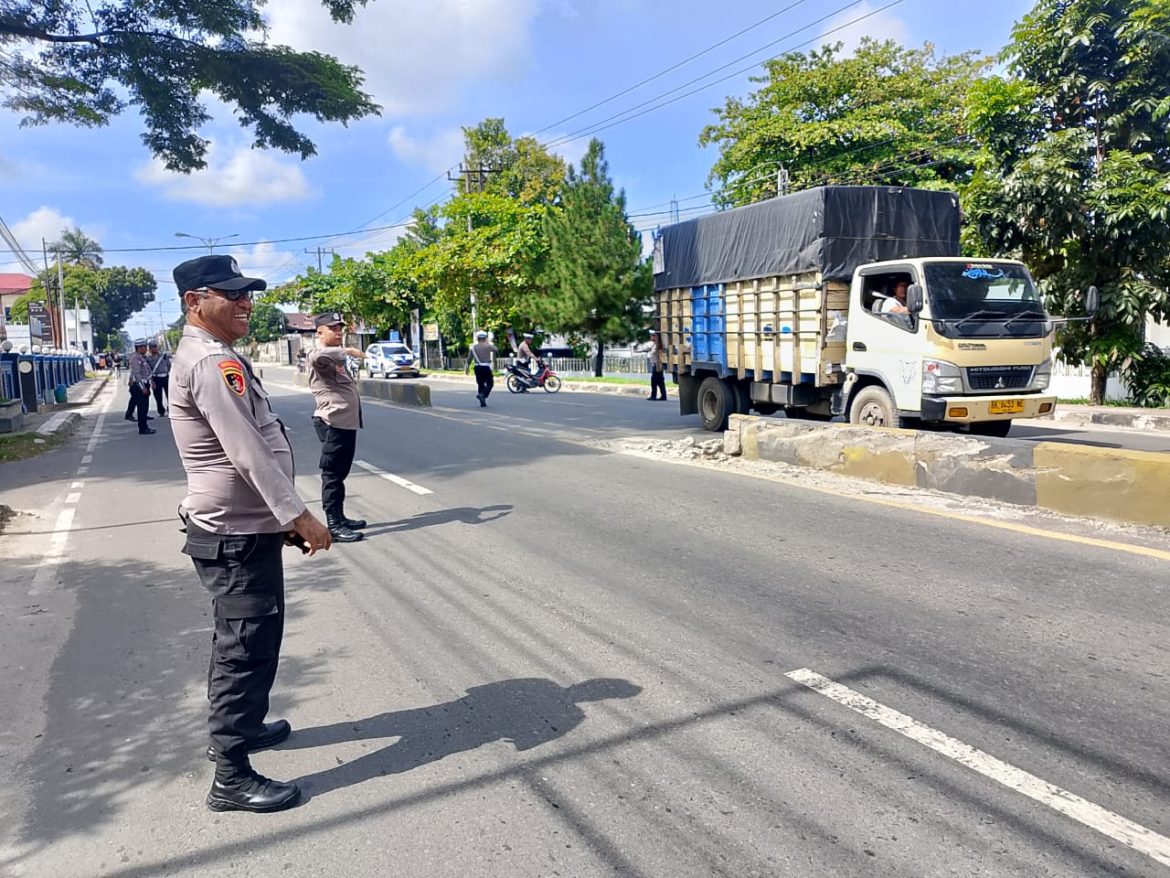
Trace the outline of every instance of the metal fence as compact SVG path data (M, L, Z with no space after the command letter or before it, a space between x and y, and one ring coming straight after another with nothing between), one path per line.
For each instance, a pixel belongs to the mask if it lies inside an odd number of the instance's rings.
M622 357L604 357L603 362L603 375L648 375L648 365L645 357L626 358ZM543 359L553 371L563 375L593 375L595 359L554 357ZM468 361L466 357L444 357L444 369L456 371L464 370ZM512 357L495 358L494 365L495 370L501 370L514 361Z

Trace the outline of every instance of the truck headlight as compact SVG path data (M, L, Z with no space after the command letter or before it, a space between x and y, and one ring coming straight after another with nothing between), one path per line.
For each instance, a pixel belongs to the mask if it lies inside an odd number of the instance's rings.
M931 395L962 393L962 376L960 368L956 365L945 361L927 359L923 361L922 382L922 393Z
M1043 391L1048 389L1051 380L1052 372L1052 361L1049 357L1037 367L1034 376L1033 386L1037 390Z

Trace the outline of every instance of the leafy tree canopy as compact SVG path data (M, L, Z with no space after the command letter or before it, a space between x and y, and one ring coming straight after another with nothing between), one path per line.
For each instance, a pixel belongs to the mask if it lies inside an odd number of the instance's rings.
M318 120L345 123L377 112L378 108L362 90L362 72L327 55L267 44L261 10L264 0L187 0L149 3L138 0L52 0L6 0L0 4L0 92L3 106L23 114L22 125L62 122L90 127L103 125L132 105L142 114L146 129L142 138L148 149L172 170L187 171L204 167L208 143L196 130L211 118L199 96L206 91L235 108L241 125L254 131L254 146L299 153L303 159L315 154L314 142L292 125L293 116L304 113ZM349 22L360 0L321 0L336 22Z
M93 335L96 340L118 332L130 317L153 301L157 284L151 272L144 268L131 268L122 266L95 268L84 265L68 265L63 269L65 304L68 309L77 304L90 310ZM56 301L56 272L52 270L36 278L30 293L17 300L46 301L46 288L54 291ZM27 303L20 316L27 320Z
M532 302L532 310L544 326L559 332L588 334L598 341L596 372L600 376L605 344L635 339L646 321L643 305L648 302L652 291L652 277L649 263L641 257L641 239L627 219L624 192L615 192L601 142L594 138L582 160L579 174L570 166L558 209L544 215L544 228L549 250L543 277L548 292Z
M100 268L103 263L103 249L97 241L91 238L78 227L63 230L59 240L49 245L50 252L61 255L62 261L69 264L86 266L92 268Z
M978 149L970 142L962 109L966 93L990 63L971 53L938 58L929 44L920 49L904 49L892 41L878 42L866 37L853 55L845 56L839 43L806 53L790 53L766 63L767 75L753 79L762 86L745 100L732 97L715 113L718 121L702 130L699 141L702 146L717 145L721 151L708 180L721 184L714 197L721 206L737 206L777 195L777 170L786 168L793 190L828 184L903 185L931 188L952 187L968 179Z
M1102 402L1108 373L1141 350L1145 316L1170 317L1170 140L1166 124L1170 109L1170 9L1163 0L1041 0L1019 24L1005 53L1009 74L988 79L972 90L968 106L971 127L987 146L966 197L966 209L990 251L1024 256L1057 312L1078 313L1080 297L1091 283L1101 290L1101 313L1091 326L1074 325L1061 334L1062 356L1073 363L1090 362L1093 367L1092 400Z
M285 334L285 317L283 312L274 305L262 302L258 302L254 305L249 326L249 330L246 340L250 342L263 343L278 340Z

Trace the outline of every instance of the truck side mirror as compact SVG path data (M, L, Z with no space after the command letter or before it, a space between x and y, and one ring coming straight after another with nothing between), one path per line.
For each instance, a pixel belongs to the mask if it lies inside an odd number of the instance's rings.
M918 314L923 310L924 302L923 290L920 284L914 283L907 288L906 307L909 313L914 314Z
M1099 289L1094 285L1091 285L1088 289L1085 296L1085 311L1091 317L1096 315L1099 309L1100 301Z

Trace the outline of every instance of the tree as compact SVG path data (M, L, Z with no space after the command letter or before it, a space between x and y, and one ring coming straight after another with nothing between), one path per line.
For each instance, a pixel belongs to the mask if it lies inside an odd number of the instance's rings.
M720 153L708 180L721 184L713 199L722 206L737 206L777 195L779 169L786 169L793 190L832 183L953 187L968 179L978 150L968 136L962 107L966 93L990 63L973 53L937 58L929 43L921 49L904 49L892 41L878 42L866 37L852 56L845 56L839 44L804 53L793 52L766 63L767 76L752 79L763 86L745 100L730 98L716 113L718 121L700 132L700 146L719 145Z
M263 343L274 341L283 337L286 330L286 325L284 313L274 305L258 301L253 307L247 339L248 342Z
M1004 55L1009 67L1006 76L988 79L972 91L969 103L970 122L986 146L966 202L967 211L991 252L1024 256L1054 311L1077 314L1081 294L1092 284L1101 290L1101 311L1092 325L1074 325L1061 333L1062 356L1072 364L1092 363L1092 402L1102 403L1108 374L1141 351L1146 315L1164 320L1170 313L1170 141L1166 123L1170 112L1170 10L1162 0L1041 0L1017 26Z
M362 73L330 56L266 44L261 0L184 0L180 2L145 3L140 0L54 0L8 0L0 5L0 89L3 106L24 114L22 125L62 122L89 127L101 126L133 104L143 114L146 130L142 138L148 149L172 170L187 171L204 167L208 142L195 132L211 118L199 96L206 91L235 109L241 125L254 131L254 146L299 153L303 159L315 154L315 144L291 124L294 116L305 113L320 121L349 122L380 110L361 89ZM349 23L360 0L321 0L335 21Z
M93 268L83 265L67 265L63 272L66 309L81 303L90 310L93 336L95 340L120 331L128 318L153 301L157 284L151 272L144 268L132 268L121 266L102 268ZM56 271L50 271L36 278L30 293L16 301L36 296L38 301L46 301L46 288L56 290ZM27 309L22 314L27 320Z
M644 306L652 294L652 277L648 261L642 258L640 237L627 218L624 191L615 193L601 141L592 139L577 174L571 165L561 199L561 209L545 213L544 228L549 250L543 277L549 293L537 299L532 307L542 324L559 332L585 332L597 340L596 375L601 377L605 344L635 339L645 322Z
M60 240L49 245L49 251L60 255L63 261L68 264L85 266L91 268L100 268L103 262L103 249L97 241L91 238L78 227L68 230L63 230Z

